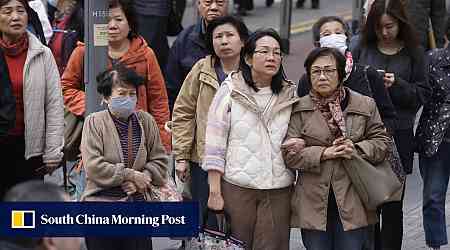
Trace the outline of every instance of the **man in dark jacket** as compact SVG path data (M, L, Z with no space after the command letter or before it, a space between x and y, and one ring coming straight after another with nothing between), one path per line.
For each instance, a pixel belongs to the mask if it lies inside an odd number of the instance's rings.
M429 20L431 20L432 28L433 28L436 45L438 48L442 48L445 43L445 26L447 10L446 9L446 0L407 0L409 16L413 24L417 31L419 38L420 43L423 48L430 48L430 43L428 34L429 26Z
M145 39L148 44L154 51L161 69L164 71L168 58L169 48L167 36L169 9L170 8L169 3L172 0L134 0L134 7L137 14L138 30L139 34Z
M351 54L347 47L350 40L350 32L348 27L342 19L336 16L326 16L319 19L313 26L313 42L316 47L333 47L338 49L347 57L347 65L346 69L347 75L344 81L344 86L364 95L374 98L381 117L387 129L392 132L394 128L396 119L396 113L394 107L387 91L385 88L382 76L372 67L353 63ZM300 97L307 95L311 88L311 84L305 73L299 81L297 92Z
M197 0L198 10L201 17L197 23L187 28L180 33L170 49L168 61L166 68L166 80L170 111L172 111L174 104L185 78L195 63L200 59L204 57L208 54L208 50L206 47L204 37L208 23L217 18L227 14L228 4L228 0Z

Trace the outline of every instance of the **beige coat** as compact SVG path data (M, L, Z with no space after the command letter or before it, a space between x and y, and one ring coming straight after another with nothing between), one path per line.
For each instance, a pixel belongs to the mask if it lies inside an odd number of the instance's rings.
M109 112L105 110L91 114L86 119L84 123L81 148L83 163L86 170L87 181L86 188L82 196L82 200L91 195L104 189L119 186L124 182L126 176L132 174L133 170L139 171L149 175L154 185L163 185L167 179L168 159L161 141L158 127L153 117L149 114L143 111L138 111L137 113L141 128L141 143L132 169L126 168L124 161L119 136L113 120Z
M207 118L209 107L220 85L214 68L215 58L209 55L196 63L187 76L183 84L174 106L172 121L172 130L174 143L173 146L173 151L177 160L190 160L199 163L203 160Z
M332 186L336 199L340 217L345 231L352 230L376 223L377 219L376 214L365 209L355 189L340 160L331 160L321 161L321 156L326 147L331 146L333 140L327 124L321 113L315 109L310 95L301 98L299 103L294 108L289 126L287 138L303 138L306 142L306 146L297 162L287 166L300 171L292 201L293 215L291 221L293 225L305 229L325 231L327 224L327 212L329 191ZM353 141L358 152L369 161L375 164L383 161L386 155L388 144L390 139L386 132L373 99L349 90L349 103L344 112L348 136Z

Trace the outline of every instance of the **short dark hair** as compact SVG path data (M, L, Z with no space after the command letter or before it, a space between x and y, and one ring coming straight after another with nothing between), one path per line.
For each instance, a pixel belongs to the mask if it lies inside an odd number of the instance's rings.
M41 180L33 180L17 184L10 189L4 196L3 201L8 202L62 202L67 201L66 195L61 188L55 184L51 183L45 183Z
M109 9L116 8L121 8L124 13L129 25L130 29L130 31L128 35L128 39L130 39L130 40L139 36L138 28L137 15L135 9L133 5L133 0L109 0L108 7Z
M243 48L241 60L244 60L248 57L253 56L256 46L256 42L263 37L269 36L275 39L280 45L281 51L285 51L280 37L278 32L271 28L266 29L259 29L252 33L247 40ZM279 70L276 74L272 79L271 86L273 93L277 94L281 92L283 86L283 82L286 78L282 63L281 62ZM240 69L242 73L243 77L245 81L250 87L256 91L258 91L252 77L251 69L249 65L244 61L240 62Z
M18 184L9 189L3 198L3 202L64 202L68 199L62 188L52 183L45 183L41 180L32 180L24 182ZM39 246L41 242L41 238L29 237L2 237L2 240L6 241L19 246L33 249L38 246Z
M113 86L118 85L131 85L138 89L138 87L144 83L144 78L140 76L133 70L126 67L120 63L115 63L112 68L100 73L96 78L98 84L97 89L98 93L99 93L105 97L110 97L112 93Z
M313 42L315 46L320 47L316 45L320 40L320 30L323 25L330 22L336 22L340 23L343 27L345 32L345 34L347 37L347 43L349 43L350 42L351 34L350 30L346 22L341 18L337 16L323 16L316 22L314 24L312 28L313 36Z
M343 82L346 75L345 66L346 68L346 59L344 55L338 50L334 48L323 47L319 47L314 49L308 54L304 64L309 81L311 81L311 69L312 65L319 57L326 56L330 56L334 58L336 62L336 64L338 75L338 79L341 84Z
M214 19L212 22L208 23L208 24L205 36L206 45L209 52L209 54L213 55L213 56L217 57L217 55L214 50L213 41L213 33L215 29L219 26L226 24L229 24L233 26L237 31L242 42L243 41L244 44L249 35L249 32L247 27L243 21L240 17L232 16L224 16Z
M398 0L375 0L368 14L366 22L362 30L362 38L360 42L363 47L367 47L371 45L375 45L378 39L376 35L377 28L379 27L380 21L383 14L387 14L397 20L399 24L399 31L398 38L404 43L406 48L410 54L414 56L415 52L419 45L418 40L417 33L410 23L410 21L406 12L404 4Z

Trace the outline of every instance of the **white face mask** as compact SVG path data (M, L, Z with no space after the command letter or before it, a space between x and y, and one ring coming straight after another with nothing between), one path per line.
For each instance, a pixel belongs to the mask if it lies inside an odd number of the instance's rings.
M320 38L319 42L321 47L333 48L338 49L344 56L347 49L347 36L343 34L330 34L332 35L325 36L321 38Z

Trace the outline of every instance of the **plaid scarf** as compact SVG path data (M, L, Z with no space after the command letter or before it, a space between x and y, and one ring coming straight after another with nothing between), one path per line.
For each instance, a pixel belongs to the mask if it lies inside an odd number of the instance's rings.
M323 97L313 90L310 91L310 96L315 107L320 112L327 122L329 128L332 135L336 138L338 138L342 136L346 137L346 132L345 121L343 113L341 106L341 102L345 99L346 93L344 88L341 84L331 96L327 97Z
M9 43L0 38L0 49L2 49L5 55L12 57L14 57L22 53L28 49L28 37L26 33L21 37L21 38L13 43Z

